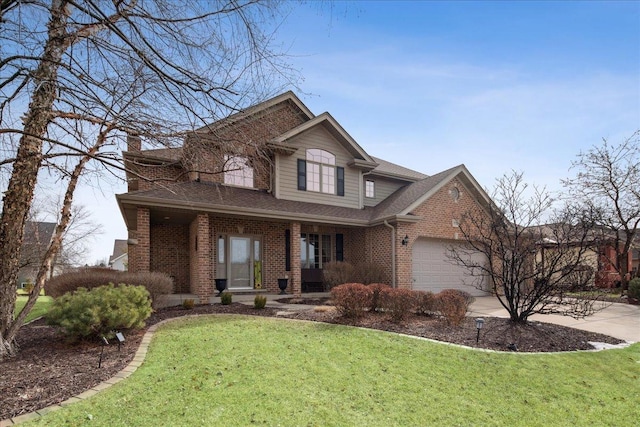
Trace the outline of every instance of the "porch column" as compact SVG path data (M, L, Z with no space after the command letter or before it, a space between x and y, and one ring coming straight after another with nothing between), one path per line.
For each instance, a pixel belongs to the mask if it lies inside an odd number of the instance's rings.
M300 241L301 224L297 222L293 222L291 225L291 262L292 284L293 294L298 297L301 296L301 276L300 253L301 250Z
M213 294L213 284L211 262L211 249L209 225L209 216L206 214L198 214L196 218L190 223L190 289L191 293L197 295L201 304L208 303L210 298Z
M150 271L150 216L148 208L137 208L137 229L131 232L128 242L129 264L129 270L133 272L146 272Z

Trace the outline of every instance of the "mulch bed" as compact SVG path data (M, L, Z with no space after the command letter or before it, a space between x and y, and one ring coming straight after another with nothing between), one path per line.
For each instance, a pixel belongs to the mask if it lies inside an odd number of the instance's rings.
M102 348L99 342L85 342L70 344L57 329L46 325L44 321L39 320L24 326L20 331L17 340L20 349L17 356L0 362L0 420L10 418L55 404L81 393L110 378L126 366L133 358L146 330L129 331L125 334L126 340L119 350L116 343L105 347L101 367L97 368ZM316 321L378 329L439 340L474 347L507 351L515 345L520 352L550 352L592 349L588 341L620 344L624 341L612 337L551 324L532 322L527 325L514 326L507 319L485 318L485 324L477 345L474 319L469 318L460 326L451 326L436 317L412 316L399 323L393 323L382 313L369 313L361 319L346 319L338 316L332 308L326 307L318 311L291 312L287 318ZM147 321L147 327L166 319L185 315L219 313L232 313L273 317L281 310L267 307L261 311L245 304L234 303L226 306L219 304L197 306L190 310L178 307L157 310ZM293 301L289 299L281 302L292 303L323 304L327 300L311 300Z

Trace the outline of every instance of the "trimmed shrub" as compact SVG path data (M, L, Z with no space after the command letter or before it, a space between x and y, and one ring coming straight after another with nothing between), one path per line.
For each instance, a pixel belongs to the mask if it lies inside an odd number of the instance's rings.
M433 292L427 291L413 291L414 293L416 304L415 309L417 314L424 315L430 315L434 314L437 310L437 301L436 296Z
M185 299L182 304L183 308L188 309L188 310L193 309L193 308L195 304L195 300L193 299Z
M331 289L336 286L352 282L354 277L355 269L350 263L341 261L333 261L323 265L323 283L326 289L332 290Z
M338 285L331 289L331 296L337 310L342 316L356 318L363 316L365 312L371 305L371 300L373 292L370 288L363 284L359 283L345 283L347 284Z
M372 291L372 297L370 309L372 311L376 311L382 308L380 304L380 292L384 289L392 289L388 285L380 283L375 283L367 285Z
M230 305L232 302L232 293L228 292L222 292L220 296L221 298L221 303L224 305Z
M152 304L155 308L163 295L169 294L173 292L173 280L167 274L158 272L143 272L139 273L125 272L103 268L86 268L74 272L62 274L51 279L45 283L45 288L47 295L57 298L69 292L72 292L80 288L91 289L111 283L122 283L130 285L137 285L144 286L149 292Z
M156 308L164 296L173 293L174 286L172 278L165 273L159 272L140 272L136 273L130 272L119 272L117 283L125 283L129 285L137 285L144 286L147 290L149 292L153 308Z
M379 296L381 309L385 311L391 318L391 320L397 322L402 320L412 313L415 306L415 295L413 291L408 289L395 289L389 287L385 289L381 289Z
M267 297L262 295L256 295L254 299L254 308L259 309L264 309L266 305L267 299Z
M47 281L44 286L46 291L46 294L54 298L58 298L67 293L75 291L80 288L84 288L88 290L111 283L120 283L116 278L118 272L110 269L100 268L86 268L74 272L66 273L56 276Z
M628 286L627 295L630 300L639 301L640 301L640 278L634 278L629 282Z
M468 293L463 291L452 289L445 289L436 295L436 305L437 309L450 325L460 325L464 319L470 305L475 299Z
M70 338L74 339L90 337L113 337L118 330L133 329L143 327L145 321L150 315L152 311L148 292L143 286L132 286L121 284L116 287L112 284L91 289L80 288L73 292L68 293L54 300L46 317L48 324L61 327Z
M354 268L354 278L348 281L355 281L362 283L366 285L378 283L383 283L389 279L387 276L386 271L383 265L379 263L359 263Z

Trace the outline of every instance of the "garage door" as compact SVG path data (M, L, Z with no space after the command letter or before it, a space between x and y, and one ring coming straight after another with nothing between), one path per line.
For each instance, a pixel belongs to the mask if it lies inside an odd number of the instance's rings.
M446 255L447 250L456 242L430 239L420 238L415 241L413 248L412 271L413 285L413 289L418 290L430 291L436 293L444 289L458 289L466 291L475 296L479 296L486 295L486 293L472 285L476 279L467 275L467 270L450 262ZM486 258L481 253L476 255L478 261L482 261Z

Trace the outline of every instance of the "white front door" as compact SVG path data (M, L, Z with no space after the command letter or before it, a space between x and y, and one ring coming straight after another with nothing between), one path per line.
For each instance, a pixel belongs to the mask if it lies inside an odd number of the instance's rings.
M229 247L230 253L229 262L228 289L241 289L252 288L251 238L247 237L230 236L229 241Z

